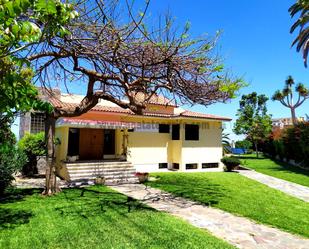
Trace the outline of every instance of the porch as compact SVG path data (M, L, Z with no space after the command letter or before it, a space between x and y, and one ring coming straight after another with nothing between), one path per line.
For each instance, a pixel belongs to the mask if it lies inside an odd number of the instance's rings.
M133 123L105 121L90 120L70 119L63 118L58 120L56 126L56 136L59 141L57 148L57 157L59 161L67 163L70 162L99 161L126 161L126 148L128 143L126 134L128 129L132 129L136 125Z
M127 161L126 152L127 142L127 130L133 126L131 123L72 119L60 119L57 123L56 136L59 141L56 148L57 168L58 174L64 179L71 182L94 182L99 179L104 179L105 184L131 183L136 181L134 166Z

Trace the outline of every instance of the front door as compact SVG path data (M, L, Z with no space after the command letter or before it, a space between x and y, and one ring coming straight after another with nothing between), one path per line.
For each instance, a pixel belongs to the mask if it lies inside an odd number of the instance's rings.
M80 147L79 150L79 159L82 160L99 160L103 159L104 138L104 130L102 129L92 129L82 128L84 129L80 129L79 142Z

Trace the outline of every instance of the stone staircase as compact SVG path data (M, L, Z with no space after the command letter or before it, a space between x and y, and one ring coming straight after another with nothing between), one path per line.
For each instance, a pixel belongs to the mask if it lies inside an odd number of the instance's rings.
M72 186L89 185L94 184L97 178L104 178L105 182L104 185L113 185L129 183L136 183L139 181L135 175L136 171L131 162L113 161L108 162L104 161L98 161L96 162L77 162L67 163L66 166L69 174L70 180L70 185Z

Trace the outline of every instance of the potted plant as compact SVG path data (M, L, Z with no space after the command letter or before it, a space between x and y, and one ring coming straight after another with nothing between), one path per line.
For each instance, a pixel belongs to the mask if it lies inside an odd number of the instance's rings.
M95 184L102 185L106 184L105 183L105 178L102 176L97 176L95 179Z
M232 157L223 157L221 160L221 162L225 165L226 171L230 172L240 165L240 160L238 158Z
M147 182L149 177L149 173L147 172L136 172L135 175L138 179L140 183L142 183Z

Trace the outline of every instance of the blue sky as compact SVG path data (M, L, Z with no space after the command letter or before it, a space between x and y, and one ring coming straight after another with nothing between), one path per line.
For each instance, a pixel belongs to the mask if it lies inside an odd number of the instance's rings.
M158 14L166 13L167 9L175 19L175 24L181 28L187 21L191 21L191 33L192 37L207 33L212 36L219 30L223 31L219 43L219 51L227 68L237 76L242 76L250 85L240 91L239 95L245 94L255 91L261 94L265 94L270 97L276 89L281 89L287 76L292 75L296 82L302 82L309 87L308 69L304 68L301 55L295 51L295 48L290 48L292 40L296 36L289 33L289 29L293 21L289 16L288 9L295 1L287 0L223 0L219 1L207 0L152 0L147 15L148 19L158 20ZM199 106L190 107L191 110L232 117L235 121L235 116L238 106L239 97L226 104L215 104L207 107ZM290 117L289 109L283 107L280 103L269 101L268 106L269 111L275 118L280 117ZM302 106L297 109L297 115L303 117L305 113L309 114L309 99ZM233 123L226 125L230 133ZM17 131L17 125L12 128ZM236 136L231 136L234 140Z
M242 76L250 85L248 87L241 89L239 95L245 94L255 91L261 94L265 94L270 97L276 89L281 89L287 76L292 75L296 82L301 82L309 87L309 83L308 70L303 65L301 54L297 53L294 48L291 48L291 43L295 35L291 35L289 32L290 27L293 22L289 16L288 9L295 1L285 0L254 0L250 1L244 0L223 0L219 1L205 0L153 0L148 15L154 17L160 12L165 12L168 8L172 15L176 17L175 22L179 25L183 25L187 21L191 21L191 34L195 36L206 33L213 35L218 30L222 30L223 33L219 41L220 53L228 69L238 76ZM207 107L199 106L192 107L193 110L232 117L235 121L235 116L238 106L239 97L226 104L215 104ZM268 101L268 110L275 118L280 117L290 117L289 109L283 107L279 102ZM297 116L303 116L306 112L309 116L309 99L302 106L297 109ZM227 125L228 128L233 125Z

